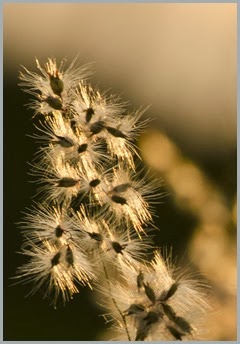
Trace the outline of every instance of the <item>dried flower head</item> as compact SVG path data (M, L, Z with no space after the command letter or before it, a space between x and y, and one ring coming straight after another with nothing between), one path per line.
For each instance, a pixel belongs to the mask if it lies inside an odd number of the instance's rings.
M124 283L120 284L112 283L112 298L118 299L118 306L125 317L128 330L130 334L131 340L140 341L147 340L145 341L167 340L191 340L198 339L201 332L201 319L209 308L206 298L206 294L202 283L182 276L179 278L174 276L175 272L174 268L168 267L159 253L156 252L153 259L150 264L141 264L137 269L132 266L126 271L127 277ZM109 301L109 307L112 311L112 316L114 320L114 333L118 332L117 340L126 340L126 334L125 327L119 314L114 307L111 306L111 298Z
M37 67L40 72L40 74L28 70L28 69L23 66L24 72L21 72L19 77L21 81L20 86L28 93L32 95L36 98L29 106L35 111L35 115L39 113L47 114L55 110L62 110L68 107L72 100L71 95L72 91L82 79L84 79L91 74L90 64L85 65L80 67L76 66L76 58L66 69L64 65L66 63L63 59L58 67L56 60L57 59L49 58L42 68L37 58L36 61Z
M28 248L22 250L22 254L30 258L29 262L18 268L17 274L17 278L26 283L30 282L32 284L33 288L30 294L34 293L44 285L46 286L46 290L45 297L50 297L53 293L53 298L52 302L55 307L60 296L61 296L64 303L73 297L74 294L79 292L79 288L78 285L90 285L90 282L94 277L93 271L91 265L82 251L72 243L63 245L59 247L52 245L49 241L45 240L39 245L29 242Z

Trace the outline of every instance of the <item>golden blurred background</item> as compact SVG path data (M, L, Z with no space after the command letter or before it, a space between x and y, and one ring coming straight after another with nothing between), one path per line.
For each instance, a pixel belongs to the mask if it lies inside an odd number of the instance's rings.
M102 90L109 89L112 93L121 94L123 100L129 100L132 108L151 105L144 116L152 118L151 126L139 139L143 160L164 182L165 191L169 195L157 209L160 231L158 235L159 244L175 246L178 253L186 252L189 260L208 281L211 287L213 310L209 316L206 340L236 340L236 226L237 222L236 199L236 180L237 30L237 4L225 3L171 4L155 3L123 4L71 3L59 4L41 3L29 4L5 3L3 7L4 31L4 129L5 141L4 152L6 173L5 205L5 277L12 276L21 259L14 252L20 249L21 237L14 223L18 221L25 206L30 205L35 188L28 184L26 161L31 161L36 147L24 136L32 132L31 113L22 106L30 100L17 87L20 64L31 70L35 69L35 56L43 63L49 57L55 57L60 61L65 56L70 62L77 54L79 63L94 62L95 73L90 80ZM69 306L54 313L40 299L23 299L27 289L23 287L10 287L7 280L5 287L5 340L96 340L103 323L85 314L86 304L81 304L81 294L77 306ZM59 328L62 320L68 321L69 333L63 333ZM98 315L99 309L93 307L87 292L82 292L87 303ZM85 329L92 324L96 327L94 334ZM43 330L37 330L39 322Z

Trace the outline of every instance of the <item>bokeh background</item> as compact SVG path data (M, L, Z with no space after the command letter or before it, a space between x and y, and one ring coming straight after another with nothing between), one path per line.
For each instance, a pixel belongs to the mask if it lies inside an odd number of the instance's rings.
M3 7L4 71L4 340L99 340L105 322L100 315L102 311L96 304L94 295L85 288L70 304L53 309L40 293L26 298L31 286L19 284L12 286L16 268L24 262L24 257L16 253L21 248L21 235L16 223L21 221L22 211L31 204L37 186L30 182L28 162L32 160L38 146L27 136L33 132L32 113L23 105L29 102L29 97L21 91L17 84L20 64L35 71L35 56L44 63L48 57L67 58L69 62L77 55L80 64L94 62L95 73L91 79L92 83L102 90L110 89L113 94L121 94L123 100L130 100L130 109L151 105L144 116L153 118L152 124L139 140L143 160L158 177L164 180L163 191L166 195L155 209L157 216L156 223L160 230L156 237L156 243L160 246L172 247L174 257L185 258L207 279L210 286L213 311L209 316L209 327L206 331L206 338L210 340L236 340L236 39L237 29L236 24L237 8L236 4L91 4L29 4L5 3Z

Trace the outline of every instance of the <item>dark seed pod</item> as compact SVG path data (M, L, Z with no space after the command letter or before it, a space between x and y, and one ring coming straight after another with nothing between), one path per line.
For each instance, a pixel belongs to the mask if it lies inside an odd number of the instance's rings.
M77 132L77 123L75 119L71 119L70 123L73 133L76 134Z
M62 147L66 148L70 148L70 147L74 146L74 145L73 141L69 138L61 136L57 136L56 134L56 138L58 139L57 141L53 141L53 143L58 144Z
M42 100L45 102L51 107L56 110L62 110L62 104L61 100L57 97L49 96L46 98Z
M171 334L172 334L175 339L182 341L182 336L183 334L181 333L175 328L171 326L167 326L167 328Z
M188 321L187 322L184 318L180 317L176 317L174 321L177 326L183 331L187 333L190 333L192 330L192 328Z
M57 186L60 187L64 187L66 188L75 186L79 181L80 180L76 180L72 178L64 177L65 178L61 178L58 182Z
M172 307L166 304L162 304L163 309L165 313L171 321L173 321L183 332L190 333L192 330L192 328L188 321L181 317L177 316L175 312Z
M79 154L80 154L86 151L88 147L88 144L84 143L86 144L81 144L78 148L78 150L77 150Z
M114 194L111 198L113 202L117 203L122 205L127 204L127 200L125 198L115 195Z
M122 132L118 129L108 126L106 126L106 128L109 133L115 137L123 138L127 138L127 136Z
M168 317L168 318L174 322L175 322L176 316L176 314L172 307L167 304L165 304L163 303L162 305L164 312Z
M134 314L137 314L142 312L146 309L145 308L143 305L139 304L133 304L125 311L124 312L124 313L126 316Z
M85 109L86 113L86 123L89 123L91 121L92 117L94 114L95 113L92 107L89 107L86 111Z
M139 290L143 285L144 283L143 284L144 280L144 276L142 272L143 271L140 271L137 277L137 286Z
M105 122L103 121L98 121L94 123L90 126L90 130L93 136L94 135L100 133L105 127Z
M111 243L112 247L116 253L118 253L122 254L122 250L123 251L125 247L124 247L120 244L118 242L112 241Z
M64 88L64 85L62 80L57 76L56 77L52 75L50 75L50 85L52 89L52 90L56 95L60 96Z
M154 303L156 300L156 298L154 290L147 284L142 284L144 285L145 293L151 302Z
M150 325L158 321L160 317L161 314L157 314L159 313L153 311L149 311L146 317L143 318L143 320L145 320L147 325Z
M64 231L60 226L59 224L55 229L55 236L58 238L60 238L64 232Z
M124 192L129 188L131 187L131 183L124 183L119 185L118 185L113 188L112 191L118 193Z
M70 247L68 246L67 246L65 259L69 266L73 266L74 262L73 252L72 251Z
M166 295L164 300L162 301L167 301L170 297L174 295L178 288L179 284L180 283L175 282L175 284L174 282L168 291Z
M100 184L101 181L99 179L96 179L92 180L89 184L89 186L94 188L95 187Z
M102 242L103 241L103 237L100 233L94 232L90 233L92 232L88 232L89 235L91 239L93 239L99 242Z
M61 256L61 252L57 252L53 257L51 260L51 263L52 267L53 267L58 264L59 264L59 261Z

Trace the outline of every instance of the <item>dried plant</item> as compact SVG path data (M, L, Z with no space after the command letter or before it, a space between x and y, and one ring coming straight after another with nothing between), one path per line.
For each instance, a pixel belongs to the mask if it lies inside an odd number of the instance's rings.
M30 104L35 116L39 116L39 124L35 126L37 133L32 134L33 139L41 144L31 167L31 174L37 179L39 200L32 208L27 209L20 225L24 236L21 253L29 257L29 262L18 268L17 277L22 283L31 282L33 294L40 288L45 288L45 295L56 308L60 301L67 302L85 285L101 294L101 302L111 333L104 338L115 340L143 341L172 340L197 340L201 338L205 313L209 310L206 289L202 282L183 273L181 267L177 268L161 255L160 249L155 247L151 239L154 225L152 204L156 203L161 197L161 180L152 178L146 170L139 167L139 153L134 141L147 126L148 121L141 118L145 110L127 111L127 105L117 96L101 93L93 88L86 79L91 73L91 65L76 67L76 60L66 69L63 60L58 67L56 60L50 58L43 66L36 60L39 73L32 72L25 68L20 74L20 86L34 98Z

